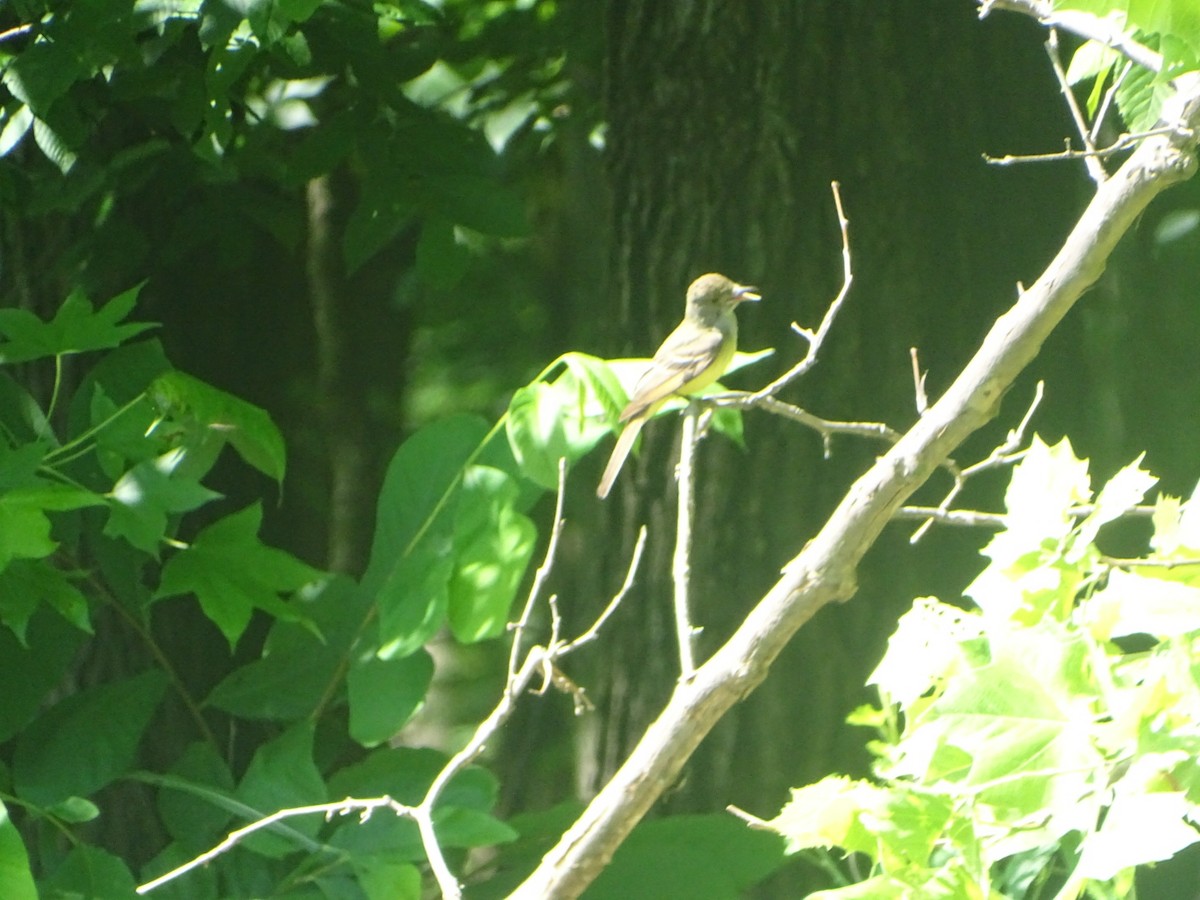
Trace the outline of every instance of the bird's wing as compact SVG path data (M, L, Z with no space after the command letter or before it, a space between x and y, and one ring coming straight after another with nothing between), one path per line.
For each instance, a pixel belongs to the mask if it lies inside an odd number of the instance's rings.
M716 327L701 328L679 326L660 346L647 369L638 380L630 400L621 413L620 421L627 421L646 412L651 406L673 395L712 365L717 358L725 335Z

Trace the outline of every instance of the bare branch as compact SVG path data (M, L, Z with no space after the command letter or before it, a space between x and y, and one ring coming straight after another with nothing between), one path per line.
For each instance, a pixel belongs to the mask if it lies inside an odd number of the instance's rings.
M273 826L286 819L322 813L328 819L335 815L345 815L353 811L360 812L360 821L366 821L376 809L388 808L400 814L410 813L412 808L398 803L387 796L368 799L347 798L336 802L284 809L259 819L241 828L231 832L216 846L170 871L137 887L136 891L139 895L148 893L200 866L204 865L231 849L249 836Z
M545 556L535 575L521 615L516 623L510 626L514 633L509 658L508 671L511 677L516 673L522 639L529 622L538 597L549 577L557 551L558 544L564 521L563 514L567 466L567 461L564 457L559 459L557 492L554 516Z
M695 635L690 618L690 557L692 541L692 523L695 509L694 474L695 451L698 438L699 403L690 400L684 414L681 432L679 463L677 467L678 497L676 539L672 562L673 597L674 615L680 659L680 677L685 680L691 677L695 669L694 646Z
M1024 455L1025 432L1044 395L1044 382L1039 381L1035 389L1034 397L1017 427L1009 431L1003 443L993 449L987 458L955 473L953 486L937 508L939 514L948 512L950 506L964 488L968 479L990 469L1012 464L1020 460ZM910 536L910 543L917 543L931 527L936 517L930 517Z
M1066 149L1060 152L1039 154L1015 155L1007 155L1000 157L993 157L983 153L982 157L988 164L996 166L1006 166L1018 164L1083 159L1090 157L1107 157L1135 147L1139 143L1151 137L1173 134L1179 133L1179 126L1162 126L1147 131L1122 134L1108 147L1092 150L1073 150L1069 138L1064 142Z
M1091 178L1098 185L1108 178L1108 174L1095 153L1096 149L1091 138L1091 133L1066 76L1059 51L1058 31L1051 26L1045 47L1062 94L1087 152L1082 157Z
M831 184L842 241L843 281L841 289L830 304L817 330L813 332L793 322L791 328L805 339L808 345L806 355L793 368L760 390L754 393L746 405L751 406L768 397L772 397L789 384L804 374L816 364L820 349L847 295L853 280L848 232L849 222L845 214L840 193L840 184L836 180Z
M926 373L921 373L917 348L911 347L910 352L917 414L922 416L928 407L928 399L926 391Z
M647 537L647 527L641 526L623 584L607 606L589 629L561 649L563 654L573 651L579 647L596 639L601 628L623 600L632 588L645 548Z

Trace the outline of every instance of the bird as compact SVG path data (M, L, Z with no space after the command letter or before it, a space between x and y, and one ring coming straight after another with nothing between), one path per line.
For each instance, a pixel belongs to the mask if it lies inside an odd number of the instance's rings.
M648 367L638 380L629 401L620 414L619 421L624 426L613 449L597 489L597 496L603 500L608 494L644 424L673 396L689 396L702 391L722 375L736 353L737 329L735 310L744 301L759 301L761 297L756 288L739 284L721 274L707 273L692 282L687 292L684 318L656 351Z

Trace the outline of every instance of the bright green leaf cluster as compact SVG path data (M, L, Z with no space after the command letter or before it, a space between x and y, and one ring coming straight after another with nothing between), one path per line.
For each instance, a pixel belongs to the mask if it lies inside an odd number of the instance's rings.
M1108 87L1116 83L1115 100L1129 130L1136 132L1150 129L1159 119L1163 103L1173 92L1169 81L1182 73L1200 69L1200 7L1192 0L1054 0L1053 7L1058 12L1080 11L1107 20L1119 30L1162 55L1162 71L1155 73L1133 64L1117 51L1096 41L1085 42L1074 54L1067 72L1068 83L1076 84L1095 79L1086 105L1090 113L1095 114Z
M1103 525L1129 514L1156 482L1135 460L1094 493L1086 463L1076 458L1066 440L1051 448L1035 438L1013 475L1006 497L1005 525L983 552L990 562L965 592L977 605L969 611L924 597L902 619L871 679L886 703L881 710L857 713L856 720L879 729L877 784L833 777L798 791L773 824L795 849L835 846L870 857L874 868L869 880L815 895L826 898L877 896L1017 897L1033 878L1075 898L1086 884L1129 885L1135 867L1166 859L1200 839L1200 672L1193 663L1200 646L1200 494L1185 502L1161 497L1155 507L1151 553L1140 559L1110 559L1096 546Z

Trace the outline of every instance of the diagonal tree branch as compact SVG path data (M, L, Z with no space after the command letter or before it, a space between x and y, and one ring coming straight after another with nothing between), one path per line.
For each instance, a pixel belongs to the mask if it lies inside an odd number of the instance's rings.
M1047 270L992 327L981 346L950 388L884 456L852 486L819 534L783 568L782 575L728 642L676 689L670 701L620 769L512 897L533 900L577 897L605 866L622 840L675 778L693 751L724 713L764 680L771 664L798 629L826 604L847 599L855 592L856 566L905 501L962 441L997 414L1001 398L1077 300L1099 278L1114 247L1155 196L1196 171L1194 127L1200 123L1200 83L1176 79L1181 94L1166 120L1183 126L1181 130L1147 139L1096 193Z

